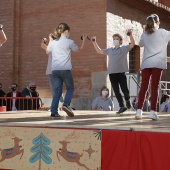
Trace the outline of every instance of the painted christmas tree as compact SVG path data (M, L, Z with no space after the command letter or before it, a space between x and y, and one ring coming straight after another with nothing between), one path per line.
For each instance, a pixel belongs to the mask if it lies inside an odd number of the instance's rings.
M33 163L39 160L39 169L37 170L41 170L41 160L43 160L46 164L50 164L52 161L52 159L47 155L50 155L52 153L52 149L47 146L48 145L51 143L49 139L44 136L42 132L38 137L34 138L32 142L35 145L29 150L33 153L36 153L32 156L31 156L30 160L29 158L30 163Z

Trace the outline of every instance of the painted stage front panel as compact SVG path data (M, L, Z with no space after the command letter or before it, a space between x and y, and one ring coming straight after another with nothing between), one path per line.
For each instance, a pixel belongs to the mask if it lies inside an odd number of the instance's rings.
M70 129L48 128L22 127L4 127L0 126L0 169L31 170L94 170L100 170L101 164L101 130L88 130Z

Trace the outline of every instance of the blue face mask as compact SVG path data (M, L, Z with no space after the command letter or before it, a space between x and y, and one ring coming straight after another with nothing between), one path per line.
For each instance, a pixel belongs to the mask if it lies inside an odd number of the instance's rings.
M70 39L70 33L68 33L66 37L68 39Z

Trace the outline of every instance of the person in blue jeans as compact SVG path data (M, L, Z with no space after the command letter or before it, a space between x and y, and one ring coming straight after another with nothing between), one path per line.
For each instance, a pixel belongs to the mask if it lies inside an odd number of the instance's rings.
M62 109L66 112L68 116L72 117L75 115L74 114L70 105L74 90L74 83L72 73L71 55L71 51L78 52L82 50L84 46L85 40L87 37L86 33L83 36L83 40L81 45L80 48L75 44L73 40L69 39L70 35L70 27L65 23L60 23L56 29L55 32L55 36L58 38L54 41L51 33L49 36L49 43L46 50L47 55L52 54L52 74L54 79L55 91L52 102L51 109L51 117L55 117L57 118L61 116L58 113L58 108L59 100L62 94L63 87L63 83L65 84L66 88L66 93L63 104Z
M54 96L55 90L54 80L52 74L52 54L50 54L49 56L48 54L48 59L46 71L46 74L48 78L50 86L52 97ZM41 47L41 48L46 49L47 48L47 44L48 40L46 38L42 38ZM63 103L63 95L61 95L60 100L61 103ZM52 109L48 110L51 111L51 110Z

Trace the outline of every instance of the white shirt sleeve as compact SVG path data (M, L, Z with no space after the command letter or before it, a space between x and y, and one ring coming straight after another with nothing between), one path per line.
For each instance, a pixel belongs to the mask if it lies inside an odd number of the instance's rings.
M52 52L52 43L51 41L47 47L47 52L50 53Z
M76 51L80 48L74 43L76 42L72 41L72 43L70 45L71 50L75 52Z
M164 37L168 43L169 41L170 43L170 31L164 30Z

